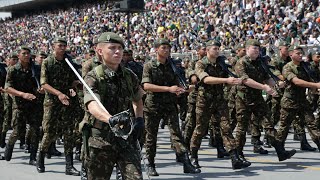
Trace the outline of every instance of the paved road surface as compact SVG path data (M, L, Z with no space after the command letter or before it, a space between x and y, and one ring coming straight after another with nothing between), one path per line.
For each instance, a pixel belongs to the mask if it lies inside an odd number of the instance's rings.
M152 177L152 179L163 180L169 179L176 180L197 179L202 180L225 179L234 179L275 180L279 179L284 180L308 180L319 179L320 175L320 154L318 151L314 152L303 152L299 150L299 143L292 140L292 134L289 134L286 149L295 148L299 151L297 153L292 159L282 162L278 162L274 149L267 149L271 152L267 155L258 155L252 153L252 146L248 141L245 148L245 153L252 164L249 168L235 171L231 169L231 164L229 159L216 159L216 150L208 147L208 140L204 139L203 141L202 148L199 152L200 165L202 166L202 173L197 175L183 174L183 170L182 165L175 162L175 154L170 148L169 133L167 129L160 130L158 138L158 145L156 161L157 170L160 175L159 177ZM35 167L28 165L28 155L18 148L18 142L14 151L12 160L10 162L0 161L0 180L79 180L79 177L66 176L64 173L64 157L54 157L50 160L46 159L46 173L38 174ZM76 161L74 166L80 170L80 163ZM60 151L62 151L62 146L58 146ZM0 149L1 154L3 154L4 149ZM308 141L314 146L314 142ZM147 177L144 172L144 178L147 179ZM114 173L111 179L115 179Z

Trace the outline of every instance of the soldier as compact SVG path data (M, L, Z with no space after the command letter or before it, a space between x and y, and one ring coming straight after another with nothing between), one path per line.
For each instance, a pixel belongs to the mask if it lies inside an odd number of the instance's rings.
M184 142L189 151L190 151L190 142L194 129L196 125L196 99L198 91L198 87L197 82L198 84L198 78L195 73L195 69L194 64L191 60L189 63L189 67L186 71L186 76L189 80L189 84L195 85L195 88L189 93L187 101L188 103L188 109L185 122L186 123L185 127L185 131L183 132ZM206 54L206 47L204 43L197 47L198 59L198 61L202 59ZM208 142L210 143L211 142L212 144L212 141Z
M228 75L217 62L219 54L220 43L216 41L211 40L206 43L207 55L201 60L196 63L195 71L197 76L199 77L199 87L196 105L196 126L193 133L190 145L191 155L191 159L194 166L200 168L198 161L198 150L200 147L202 138L205 134L209 124L209 121L213 121L211 123L215 133L215 139L217 144L218 158L224 157L223 142L231 155L232 167L234 169L238 169L250 166L250 162L245 162L240 159L237 151L235 141L230 126L228 115L227 101L225 100L223 90L223 84L227 84L234 85L241 84L241 79L230 77L228 79Z
M290 45L287 43L283 41L282 40L279 44L279 54L278 54L271 60L270 65L274 66L275 68L273 71L274 75L278 76L279 80L285 81L285 79L283 75L282 76L283 68L284 66L292 60L289 56L289 52L288 50ZM276 96L277 97L272 97L271 101L272 105L271 110L271 122L272 120L274 126L279 122L280 116L280 102L284 92L284 88L281 88L281 93ZM301 135L298 137L301 143L300 144L300 148L301 150L310 151L314 151L317 149L312 147L311 147L306 138L304 127L301 127L298 119L296 117L293 121L294 127L295 127L295 131L300 131ZM268 142L266 137L264 140L264 145L268 147Z
M235 100L236 94L236 86L231 86L230 89L229 93L226 94L229 94L224 97L228 98L228 101L229 115L230 123L232 131L235 129L237 123L236 116ZM238 60L245 56L246 55L245 44L243 43L239 43L235 48L236 52L236 56L235 57L230 59L229 62L232 67L233 71L234 69L234 67Z
M123 60L122 62L125 67L130 69L131 70L138 76L139 80L140 83L142 79L143 68L143 64L140 62L134 61L132 54L133 54L132 50L128 49L125 49L124 52Z
M236 63L235 70L238 76L243 80L243 84L237 86L236 106L237 126L236 136L237 146L241 156L244 158L243 152L243 148L245 144L246 140L246 133L252 114L263 123L264 128L268 138L270 138L271 143L276 150L280 162L290 158L295 154L296 150L287 151L281 146L281 142L275 139L276 130L275 130L273 125L270 121L270 114L266 103L263 98L261 90L265 91L269 94L275 96L276 92L269 86L273 87L275 82L270 78L268 73L264 71L261 64L262 62L259 56L260 44L257 40L251 39L246 42L246 55L242 58ZM284 85L283 81L280 87Z
M0 129L2 132L2 127L4 119L4 97L3 99L4 94L2 93L5 93L4 88L6 77L6 68L5 70L6 65L4 63L0 62ZM4 142L1 142L1 145L5 143L5 134L0 133L0 140ZM0 153L0 160L4 160L4 158ZM4 138L4 139L2 138L3 136Z
M73 166L73 158L74 136L73 137L74 124L73 119L69 119L71 113L73 113L69 108L70 103L68 96L71 96L70 89L74 88L79 82L70 68L65 61L66 56L65 53L67 42L64 38L56 37L53 42L53 54L49 55L42 64L41 69L41 79L40 79L42 87L46 92L44 102L44 114L42 124L44 134L41 142L37 159L37 171L41 173L45 172L44 159L45 154L48 152L50 146L60 133L62 133L64 137L64 152L66 160L66 169L65 174L79 176L80 174Z
M316 118L317 126L320 130L320 124L319 107L320 102L319 93L312 93L315 91L310 91L309 89L308 93L308 97L307 97L313 110L317 112ZM316 77L317 80L320 80L320 53L319 49L315 49L317 50L313 50L310 54L312 62L310 64L313 72Z
M156 54L156 58L144 64L142 80L142 85L147 94L145 101L144 111L146 138L145 142L146 156L149 162L148 165L148 174L151 176L158 176L155 166L156 146L159 123L161 118L162 118L168 122L168 127L170 131L172 143L176 152L177 159L184 164L184 173L200 173L200 170L191 165L187 149L184 144L180 130L179 125L176 100L178 95L184 92L184 89L178 86L178 79L174 73L171 64L170 53L171 45L167 39L159 39L155 44Z
M277 139L282 142L283 147L288 134L289 128L291 124L293 119L297 116L299 117L299 122L301 127L306 126L310 135L312 139L318 147L320 152L320 131L317 126L313 113L313 111L311 107L307 101L305 93L307 88L313 89L315 90L320 89L320 82L312 82L309 72L306 68L308 68L306 63L302 62L303 50L301 46L292 45L289 49L289 54L292 61L286 64L283 68L282 74L288 83L285 89L284 94L281 100L280 123L278 132ZM302 132L298 132L298 136L304 133Z
M6 145L4 156L5 156L6 161L11 161L14 145L18 139L23 133L25 136L26 128L26 124L30 125L31 146L30 147L30 158L29 165L35 165L36 161L36 154L38 147L39 127L34 115L38 112L35 112L36 108L34 108L36 105L36 97L37 91L41 90L37 87L37 83L33 75L33 68L31 64L31 49L25 46L21 46L18 51L18 55L19 61L16 65L10 67L7 74L5 88L7 93L13 96L12 99L12 126L13 130Z
M137 76L131 71L120 64L122 59L124 44L122 39L116 33L106 32L99 37L96 52L101 56L103 63L95 68L86 75L85 81L106 108L107 112L102 109L92 95L85 90L84 104L88 110L95 118L90 124L94 127L91 128L91 135L89 139L89 156L86 160L88 171L88 180L105 179L110 179L111 173L116 162L119 166L124 179L143 179L140 160L140 152L136 149L137 141L142 133L144 125L142 116L143 114L142 89L140 88ZM121 123L124 125L128 123L130 117L123 117L119 118L112 116L125 110L133 106L136 119L133 132L134 133L127 141L119 137L116 137L111 129L116 124Z
M7 132L11 126L12 112L12 99L10 95L6 93L3 94L4 106L4 114L3 112L4 119L2 125L1 133L0 146L2 148L4 148L6 144L5 141ZM10 67L15 65L18 61L19 60L18 57L17 53L13 52L11 53L10 53L9 57L6 61L6 70L2 70L3 72L7 70ZM5 79L6 74L6 72L4 77Z

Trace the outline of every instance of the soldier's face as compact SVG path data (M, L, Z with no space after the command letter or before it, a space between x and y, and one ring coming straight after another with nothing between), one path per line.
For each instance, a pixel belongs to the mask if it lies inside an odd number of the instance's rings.
M46 57L41 55L38 55L35 60L39 65L41 65L43 61Z
M257 59L257 58L259 55L260 47L258 46L248 46L246 49L246 54L253 60Z
M18 62L18 58L14 57L15 58L10 58L7 60L7 64L8 66L12 66L16 64Z
M279 47L281 55L285 56L289 56L288 47L286 46L282 46L280 47Z
M320 55L313 55L312 58L313 61L318 63L319 61L320 63Z
M30 51L22 49L22 51L21 49L18 55L19 60L23 63L29 63L30 59L31 56Z
M121 44L117 43L100 43L102 44L98 46L97 49L98 54L101 56L105 64L110 65L118 65L121 63L123 56L123 48Z
M292 59L293 61L297 61L300 62L304 60L302 58L303 54L302 50L298 49L294 50L290 53L291 60Z
M165 59L169 57L171 48L169 45L160 45L156 50L156 51L160 57L166 58Z
M241 48L237 50L237 56L241 58L242 57L246 55L246 49L245 48Z
M59 43L61 42L57 43L54 43L54 52L59 55L63 55L65 52L67 45L64 43Z
M207 48L203 47L199 49L198 54L202 57L204 57L206 54L206 49Z
M216 46L211 46L207 48L207 56L211 58L217 58L219 56L220 52L220 47Z

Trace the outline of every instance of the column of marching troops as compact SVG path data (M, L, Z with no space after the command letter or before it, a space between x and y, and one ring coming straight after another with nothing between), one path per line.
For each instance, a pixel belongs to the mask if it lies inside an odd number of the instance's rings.
M141 150L138 146L145 147L145 153L143 157L146 162L146 169L148 176L159 176L155 164L158 128L167 125L170 132L171 145L176 154L176 161L182 163L184 173L200 173L201 166L199 162L198 155L202 140L208 133L210 146L217 147L217 158L230 157L232 169L248 168L251 164L246 158L243 150L246 140L246 132L251 133L251 141L254 153L268 154L267 148L274 147L280 162L292 157L297 151L285 149L285 143L289 130L293 127L303 151L317 151L307 143L305 127L315 144L320 148L320 123L318 115L314 116L318 106L320 84L317 80L320 76L320 50L315 50L308 55L309 62L303 62L304 51L299 45L288 45L285 41L279 44L279 53L273 55L270 60L260 55L260 43L252 38L235 46L236 57L225 57L220 54L220 43L212 39L199 45L197 51L199 57L197 61L183 61L185 68L181 66L181 61L170 58L171 43L166 39L158 39L154 46L156 54L151 60L143 64L133 59L131 50L124 49L123 40L116 34L107 32L95 39L93 50L86 54L87 60L82 63L82 67L72 62L89 86L112 116L124 110L129 102L133 102L131 109L136 115L133 131L134 136L126 141L113 135L109 126L126 120L111 118L107 120L97 117L92 101L96 101L88 91L84 89L74 73L64 59L72 60L66 53L67 41L63 38L55 38L52 47L53 53L48 55L40 51L35 57L31 57L31 49L24 45L6 59L6 69L1 64L1 111L0 115L1 147L5 149L2 160L11 161L15 142L20 139L20 149L25 144L26 152L30 153L29 165L35 165L39 173L45 172L45 157L62 156L55 148L56 140L62 137L66 162L66 174L79 176L80 172L73 167L74 147L76 159L82 160L81 179L109 179L116 163L117 179L142 179L140 155ZM119 53L122 59L122 63L115 63L116 70L111 69L107 51ZM183 76L188 83L187 89L181 86L177 73ZM142 109L139 103L143 98L143 119L138 109ZM6 135L10 127L14 129L5 143ZM271 71L267 72L262 63L267 63ZM265 135L261 142L262 128ZM180 129L179 118L183 121ZM263 98L263 91L268 95ZM143 133L136 133L142 129Z

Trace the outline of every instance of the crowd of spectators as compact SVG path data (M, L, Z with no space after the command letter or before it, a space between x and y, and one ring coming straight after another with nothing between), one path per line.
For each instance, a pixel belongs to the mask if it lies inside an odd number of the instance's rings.
M220 40L223 49L233 48L237 43L242 42L249 38L255 38L260 40L262 44L270 50L278 44L281 39L293 44L307 45L311 46L320 44L319 30L320 14L319 1L315 0L227 0L145 0L145 6L146 12L131 14L130 23L130 47L134 53L144 56L154 52L153 43L156 38L163 37L170 39L172 43L172 52L182 53L189 52L197 47L199 43L212 39ZM127 36L127 17L125 13L109 12L113 7L113 3L92 3L79 5L65 9L43 12L36 14L28 14L22 17L6 19L0 22L0 55L3 59L20 45L28 45L36 52L41 50L49 52L52 39L57 36L62 36L68 39L70 51L76 56L80 56L93 45L93 39L103 31L113 31L119 33L125 40Z

